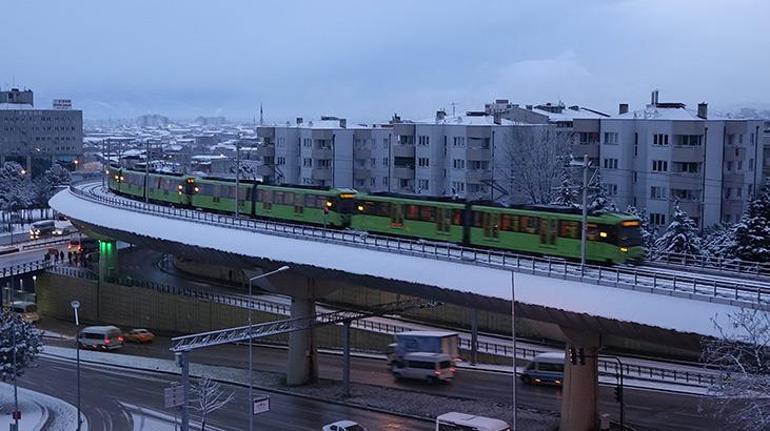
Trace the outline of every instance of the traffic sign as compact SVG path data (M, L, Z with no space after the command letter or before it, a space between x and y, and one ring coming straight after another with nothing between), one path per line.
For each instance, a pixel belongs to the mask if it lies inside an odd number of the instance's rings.
M270 401L269 396L265 395L261 396L253 398L253 414L255 415L270 411Z
M184 404L184 386L176 384L178 385L173 385L164 389L164 402L165 408L169 408L181 406Z

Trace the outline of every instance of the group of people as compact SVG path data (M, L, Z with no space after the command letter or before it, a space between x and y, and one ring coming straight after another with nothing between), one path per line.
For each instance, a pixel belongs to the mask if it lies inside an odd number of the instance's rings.
M85 252L71 251L67 251L67 260L69 265L81 266L83 267L87 266L87 264L91 259L89 254L88 256ZM64 252L60 250L51 249L45 253L44 258L46 262L53 260L57 263L61 261L63 264L64 260Z

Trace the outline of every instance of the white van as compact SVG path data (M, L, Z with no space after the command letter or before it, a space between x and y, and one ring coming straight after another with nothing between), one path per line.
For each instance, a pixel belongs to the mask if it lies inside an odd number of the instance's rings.
M562 385L564 378L565 352L546 352L536 355L521 374L521 379L524 383L539 384L547 384Z
M112 350L122 348L124 343L124 337L121 330L114 326L89 326L80 331L78 338L78 342L81 348L89 348L99 350Z
M442 353L422 352L414 352L404 355L402 359L394 361L392 365L392 372L396 380L403 378L412 379L424 380L430 383L436 383L441 381L450 382L453 378L456 371L450 356Z
M448 412L437 417L435 431L511 431L510 425L501 420L468 414L455 412Z
M53 234L56 229L55 221L51 220L46 220L42 221L39 221L32 224L29 232L30 240L36 240Z

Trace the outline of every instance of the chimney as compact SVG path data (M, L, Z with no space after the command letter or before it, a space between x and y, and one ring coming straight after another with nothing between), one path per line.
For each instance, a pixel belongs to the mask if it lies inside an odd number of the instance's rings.
M493 115L493 120L494 124L500 125L502 121L502 113L498 112L494 112Z
M629 104L625 103L621 103L620 105L619 103L619 114L621 115L629 112Z
M347 120L343 118L338 120L340 121L339 122L340 128L346 128Z
M303 123L303 117L296 117L296 124L299 125Z
M435 116L436 122L444 121L443 120L445 119L446 115L445 109L444 111L443 109L441 110L436 111L436 118Z
M655 106L658 104L659 98L659 92L656 88L656 90L653 90L651 94L651 103L654 107Z
M704 102L698 104L697 109L697 115L698 117L703 119L707 119L708 109L708 104Z

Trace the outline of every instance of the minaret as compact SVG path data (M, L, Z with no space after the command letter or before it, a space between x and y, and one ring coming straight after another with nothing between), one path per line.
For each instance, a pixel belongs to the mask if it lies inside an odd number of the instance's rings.
M261 104L260 102L260 115L259 124L260 126L264 125L263 112L262 102Z

